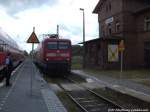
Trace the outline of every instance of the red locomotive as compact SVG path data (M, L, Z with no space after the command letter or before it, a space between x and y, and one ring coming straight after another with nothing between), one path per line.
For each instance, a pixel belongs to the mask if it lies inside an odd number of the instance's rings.
M6 33L1 29L0 30L0 80L2 79L4 74L3 73L3 72L5 68L5 61L6 55L9 51L12 55L12 56L14 68L22 61L23 61L24 58L23 51L21 51L15 41Z
M39 65L43 68L44 68L44 71L48 71L47 72L51 70L59 71L70 72L71 68L71 41L67 39L60 39L59 40L58 35L49 35L49 38L44 39L37 48L36 53L36 61L38 64Z

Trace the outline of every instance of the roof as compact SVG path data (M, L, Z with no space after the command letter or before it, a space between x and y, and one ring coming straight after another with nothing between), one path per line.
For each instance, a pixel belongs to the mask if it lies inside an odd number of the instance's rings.
M44 41L71 41L69 39L65 39L55 38L46 38L42 41L46 42Z
M138 9L133 12L135 14L139 14L143 12L150 11L150 5L148 6L147 6L143 8Z
M90 40L84 42L86 43L91 42L98 41L101 39L99 38L95 38L97 39L94 39ZM83 44L83 42L79 43L77 44Z
M105 1L107 0L99 0L99 1L94 10L93 9L93 13L98 13L99 12L101 7L104 2Z
M133 13L138 14L145 11L149 11L150 7L150 1L148 0L142 0L147 4L145 5L148 5L143 8L138 9L133 12ZM107 0L99 0L99 1L93 11L93 13L97 13L101 10L103 3Z
M20 47L17 45L17 44L7 33L2 30L2 28L0 28L0 44L5 44L17 49Z
M116 36L106 36L108 37L103 37L90 40L84 42L87 43L96 41L100 41L111 40L122 40L123 38L124 37ZM82 42L78 44L83 44L83 42Z

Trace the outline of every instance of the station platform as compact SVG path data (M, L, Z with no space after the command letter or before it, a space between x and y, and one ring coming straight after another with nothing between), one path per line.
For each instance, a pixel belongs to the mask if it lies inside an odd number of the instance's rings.
M35 66L30 59L26 59L22 64L18 66L18 68L14 71L13 71L11 79L12 86L7 87L3 84L1 84L0 91L0 112L67 112L67 111L63 105L52 90L51 90L49 86L41 76L41 75Z
M77 74L84 77L92 79L92 80L97 82L102 86L103 84L103 87L107 87L120 92L124 94L128 94L129 95L137 98L150 103L150 87L134 82L126 79L118 79L106 76L98 75L93 75L93 73L87 73L86 71L86 73L82 70L73 70L71 71L73 74Z

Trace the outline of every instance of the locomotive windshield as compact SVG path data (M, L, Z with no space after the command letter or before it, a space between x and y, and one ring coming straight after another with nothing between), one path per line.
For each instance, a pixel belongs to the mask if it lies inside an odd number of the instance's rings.
M48 50L51 50L62 49L62 50L69 49L69 47L70 47L68 42L48 42Z
M48 49L51 50L56 50L57 48L57 42L48 42Z
M58 48L61 49L69 49L69 43L67 42L59 42Z

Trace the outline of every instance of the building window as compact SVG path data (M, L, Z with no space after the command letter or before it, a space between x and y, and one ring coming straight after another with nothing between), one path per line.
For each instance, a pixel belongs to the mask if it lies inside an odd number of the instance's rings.
M149 17L145 18L145 26L144 24L145 28L144 26L145 31L149 31L150 29L150 17L148 18Z
M116 22L115 27L116 32L120 31L120 23L118 22Z
M109 22L108 27L108 32L110 36L112 33L112 26Z

